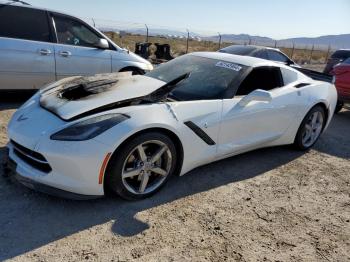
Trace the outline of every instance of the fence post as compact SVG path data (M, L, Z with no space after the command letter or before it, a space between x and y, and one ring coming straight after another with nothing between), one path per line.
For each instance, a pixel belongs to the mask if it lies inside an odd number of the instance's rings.
M309 61L309 64L311 64L312 57L314 50L314 43L311 50Z
M276 49L277 45L277 40L275 40L275 44L274 46Z
M188 53L189 45L189 40L190 34L188 29L186 29L187 31L187 36L186 49L186 55Z
M146 30L146 43L148 43L149 37L149 29L147 25L148 24L145 24Z
M327 62L330 54L331 46L330 44L329 44L326 57L325 58L325 65Z
M292 51L291 56L292 61L293 59L295 48L295 44L293 41Z
M218 31L219 39L219 50L221 47L221 43L222 37L220 33Z

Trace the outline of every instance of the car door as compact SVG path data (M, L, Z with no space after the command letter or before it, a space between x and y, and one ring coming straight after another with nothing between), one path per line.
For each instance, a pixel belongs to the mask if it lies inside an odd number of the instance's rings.
M50 82L55 81L55 66L54 51L47 13L41 10L16 6L0 5L0 90L31 89L37 89Z
M100 73L111 73L112 68L111 61L111 50L107 49L98 48L97 44L102 37L99 33L89 26L81 21L72 17L53 13L51 15L56 33L57 39L57 44L55 44L56 69L57 79L78 75L92 75Z
M298 106L298 94L297 89L284 85L280 69L277 67L259 67L253 69L247 77L243 81L239 87L234 98L230 99L224 99L223 104L222 117L220 129L218 151L219 155L224 156L242 152L265 146L281 137L286 131L296 115L296 110Z

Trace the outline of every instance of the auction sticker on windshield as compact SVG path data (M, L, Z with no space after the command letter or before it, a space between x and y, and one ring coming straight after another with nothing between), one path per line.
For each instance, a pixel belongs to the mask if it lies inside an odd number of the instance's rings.
M237 71L239 71L243 68L242 67L236 64L227 62L220 61L216 63L216 66L219 67L225 68L239 72Z

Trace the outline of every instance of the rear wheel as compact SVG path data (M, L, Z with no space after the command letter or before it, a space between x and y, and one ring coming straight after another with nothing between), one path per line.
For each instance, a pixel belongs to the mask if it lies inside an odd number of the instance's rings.
M335 113L338 114L342 109L344 105L344 102L338 100L335 110Z
M300 126L297 134L294 143L297 148L301 150L306 150L310 148L315 144L322 132L325 122L325 112L322 106L316 106L311 109L302 122Z
M108 168L107 186L113 191L123 198L130 200L144 199L152 195L162 188L174 172L177 160L176 149L174 144L171 139L162 133L153 132L144 134L134 138L123 146L113 155Z

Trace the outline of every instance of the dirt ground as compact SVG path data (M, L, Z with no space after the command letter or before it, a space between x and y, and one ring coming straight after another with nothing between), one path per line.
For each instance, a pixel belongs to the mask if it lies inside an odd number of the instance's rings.
M31 191L0 176L0 260L27 261L126 261L130 260L145 261L350 261L350 111L345 110L334 118L330 127L313 149L306 153L295 151L290 147L279 147L260 150L231 158L199 168L182 177L174 177L164 189L152 198L137 202L128 202L115 197L79 202L60 199ZM3 98L0 102L0 159L4 153L4 148L7 141L6 126L13 112L23 100L16 99L10 102Z

